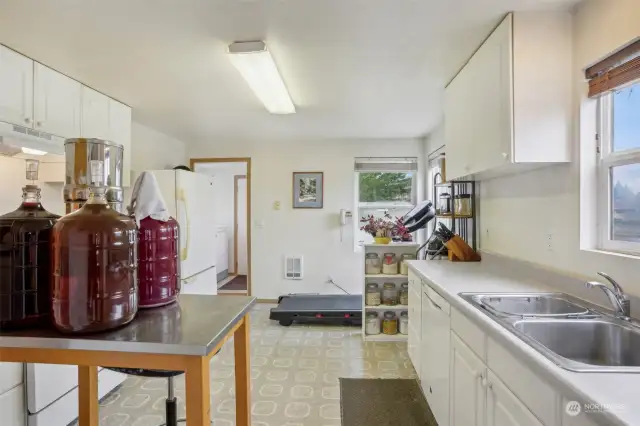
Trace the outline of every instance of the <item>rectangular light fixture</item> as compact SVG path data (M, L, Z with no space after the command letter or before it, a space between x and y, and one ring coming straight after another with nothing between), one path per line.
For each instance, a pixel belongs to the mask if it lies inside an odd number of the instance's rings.
M40 150L25 147L21 147L21 149L24 154L35 155L45 155L48 153L47 152Z
M291 114L296 112L295 107L280 74L272 57L263 41L253 41L251 42L236 42L229 45L228 51L231 61L246 81L255 94L271 114Z

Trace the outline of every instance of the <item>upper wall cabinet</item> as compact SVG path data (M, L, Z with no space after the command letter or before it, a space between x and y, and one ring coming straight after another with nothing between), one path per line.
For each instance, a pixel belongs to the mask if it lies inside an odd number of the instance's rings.
M36 62L34 68L34 111L35 129L66 138L76 137L80 134L81 100L82 85L77 81Z
M572 104L571 60L572 56L571 33L571 15L567 12L518 12L508 15L491 34L447 87L445 93L445 129L447 160L447 178L454 179L474 175L477 180L526 169L540 164L570 161L570 147Z
M82 93L81 128L80 136L84 138L90 138L109 139L109 116L110 98L88 87L82 86Z
M31 127L33 119L33 73L34 61L12 50L0 45L0 121Z

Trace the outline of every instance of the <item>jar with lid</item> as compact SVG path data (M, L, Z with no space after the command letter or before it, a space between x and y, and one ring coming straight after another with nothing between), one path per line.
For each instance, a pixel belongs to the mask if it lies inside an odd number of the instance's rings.
M403 275L408 275L408 269L409 265L408 265L407 261L412 260L416 260L416 258L415 254L411 253L403 253L401 256L400 270L400 274Z
M381 272L381 264L379 255L375 253L367 253L365 257L365 274L371 275L380 274Z
M375 335L380 334L381 331L379 315L375 312L367 312L365 318L365 334L370 335Z
M366 286L365 301L365 305L370 306L379 306L381 303L381 292L378 284L374 283L368 283Z
M408 305L409 295L409 287L408 282L406 282L401 284L401 288L399 292L399 304L402 305Z
M384 253L382 265L382 273L388 275L394 275L398 274L398 262L395 253Z
M455 213L458 215L472 215L471 194L457 194L454 199L454 203Z
M402 311L400 317L399 326L399 330L400 334L404 334L404 335L408 334L408 323L409 319L407 311Z
M439 210L439 214L450 214L451 212L451 195L448 193L442 193L439 197L439 203L438 208Z
M382 333L386 335L393 335L397 334L398 330L398 321L397 317L395 313L391 311L385 311L384 314L382 324Z
M382 299L381 301L383 305L388 305L390 306L397 305L398 297L398 292L394 283L384 283L382 293Z
M52 239L52 261L53 269L52 286L52 317L54 326L61 332L72 333L83 333L105 331L127 324L134 318L138 310L137 251L137 231L135 221L130 217L120 214L109 205L106 196L106 188L103 183L97 187L91 187L91 194L88 201L80 209L61 218L53 228ZM92 171L95 166L99 177L101 165L92 164Z

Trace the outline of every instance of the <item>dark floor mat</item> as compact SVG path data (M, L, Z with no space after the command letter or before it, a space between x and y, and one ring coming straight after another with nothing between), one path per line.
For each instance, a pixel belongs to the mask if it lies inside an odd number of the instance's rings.
M342 426L384 426L389 425L398 426L438 426L416 380L410 379L358 379L340 378L340 391L342 422Z
M234 291L243 290L247 291L247 279L246 275L238 275L217 290L236 290Z

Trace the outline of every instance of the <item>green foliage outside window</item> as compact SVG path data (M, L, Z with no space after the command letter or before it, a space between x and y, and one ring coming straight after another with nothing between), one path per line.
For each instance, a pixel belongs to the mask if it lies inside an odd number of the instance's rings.
M412 175L408 173L380 172L368 172L359 174L359 202L403 202L412 203Z

